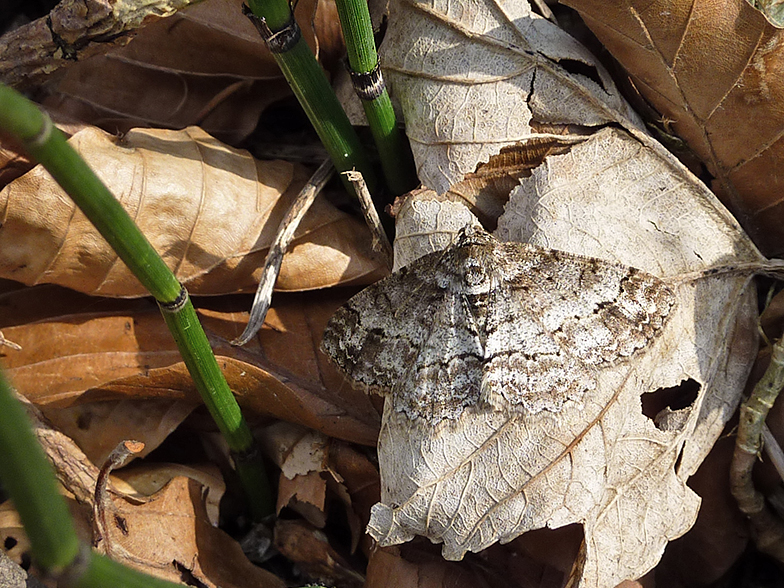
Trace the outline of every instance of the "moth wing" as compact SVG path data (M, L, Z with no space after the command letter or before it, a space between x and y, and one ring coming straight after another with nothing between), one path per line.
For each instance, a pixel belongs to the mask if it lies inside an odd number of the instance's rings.
M567 400L578 400L596 385L596 369L627 358L645 347L659 333L675 303L674 294L662 280L641 270L602 260L516 243L505 243L496 249L501 278L488 306L484 375L482 385L482 399L494 406L506 404L521 405L531 412L544 410L559 411Z

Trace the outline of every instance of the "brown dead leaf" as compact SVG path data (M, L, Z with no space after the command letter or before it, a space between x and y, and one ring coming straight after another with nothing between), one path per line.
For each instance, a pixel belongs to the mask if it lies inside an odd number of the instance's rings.
M134 504L120 497L112 497L113 508L109 507L107 518L110 522L102 541L113 558L129 566L170 581L179 582L190 574L209 587L240 588L260 586L281 588L286 585L274 575L250 563L234 540L211 524L205 510L202 485L191 478L180 476L175 478L141 504Z
M279 519L275 523L274 540L275 548L291 561L295 562L309 577L330 585L351 588L361 588L364 583L364 576L355 570L351 564L330 545L326 536L319 530L302 521L290 521Z
M777 255L784 251L782 180L779 172L784 146L781 136L784 128L784 114L780 106L784 92L782 31L771 26L760 13L743 0L729 0L725 2L672 2L665 5L628 0L611 4L598 0L567 0L567 4L578 10L588 26L629 72L642 95L661 113L663 121L697 153L715 178L714 188L766 255Z
M563 575L557 572L546 576L534 577L525 573L523 566L512 567L505 569L490 565L471 556L460 562L445 561L432 546L423 541L416 541L399 547L376 548L371 554L369 560L365 588L470 588L481 586L492 586L496 588L561 588L563 584ZM524 558L515 558L514 563L519 563Z
M109 455L120 442L131 438L144 443L144 450L133 455L132 459L144 457L158 447L165 439L200 403L192 399L121 399L96 402L79 403L69 406L42 410L44 415L56 427L75 441L93 463L99 466L103 464Z
M44 106L94 124L111 132L126 132L134 127L149 126L179 128L196 125L224 141L235 144L246 137L256 127L260 114L269 104L291 93L289 87L259 34L241 10L242 0L206 0L142 28L127 45L73 64L65 74L44 85ZM342 50L342 38L336 26L337 18L333 1L304 0L296 5L295 13L306 41L322 58L326 56L328 69Z
M119 140L96 129L86 129L69 139L127 209L135 221L192 295L255 291L265 256L281 219L310 174L301 166L281 161L258 161L245 151L230 148L195 127L183 131L135 130ZM0 252L0 275L27 284L56 283L84 292L109 296L133 297L146 295L146 291L84 216L40 165L0 191ZM372 282L387 271L370 249L369 232L362 222L319 198L307 213L283 262L276 286L279 290L305 290L334 285Z
M377 468L368 458L365 454L361 453L346 443L333 439L330 445L330 469L332 476L328 481L328 486L343 502L347 509L348 524L352 534L351 553L355 552L360 543L360 539L365 539L363 549L367 555L370 551L370 539L364 532L369 519L372 505L380 500L380 482Z
M43 407L63 407L81 403L128 399L200 400L157 307L149 300L127 301L92 298L50 285L32 288L18 288L2 296L0 327L7 338L22 345L22 351L0 348L10 379L35 403ZM342 292L278 295L259 336L243 349L228 344L243 330L250 301L245 297L197 300L198 311L229 383L239 401L250 414L266 415L297 423L331 436L368 445L375 444L379 416L370 399L363 392L352 390L317 350L324 324L337 306L346 299Z
M16 142L1 134L0 135L0 189L4 186L31 169L35 164L29 157L23 153L23 149Z
M119 472L125 480L111 476L111 503L107 505L108 528L99 545L119 561L147 573L175 582L181 582L190 575L208 587L245 588L281 588L286 585L274 575L251 564L233 539L215 527L207 512L208 506L215 515L223 484L214 474L189 468L159 464L152 467L132 468L128 471ZM0 508L0 537L13 559L21 561L29 551L29 542L15 511L7 501ZM73 500L68 501L82 538L89 541L91 510L77 505ZM153 490L152 495L145 495L143 490ZM128 494L118 493L118 487Z

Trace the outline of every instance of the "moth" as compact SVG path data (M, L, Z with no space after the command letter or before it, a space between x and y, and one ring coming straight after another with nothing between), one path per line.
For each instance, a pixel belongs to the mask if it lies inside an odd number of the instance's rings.
M535 413L543 411L559 412L568 401L579 401L587 391L595 389L597 370L629 358L644 349L661 331L675 305L675 294L662 279L630 266L516 242L500 242L482 228L471 226L461 229L451 247L424 256L352 297L328 322L321 348L355 385L392 397L395 408L413 419L422 418L433 423L458 417L466 407L480 405L496 410Z

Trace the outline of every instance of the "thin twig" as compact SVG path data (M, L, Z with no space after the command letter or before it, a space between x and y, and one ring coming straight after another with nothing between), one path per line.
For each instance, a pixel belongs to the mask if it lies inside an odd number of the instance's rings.
M355 188L365 220L372 233L372 246L373 250L383 255L390 270L393 266L393 250L384 230L367 186L361 172L353 170L342 172Z
M752 470L760 452L763 426L768 413L784 384L784 342L780 340L773 345L769 367L756 385L750 397L741 406L737 438L730 471L730 481L731 489L740 509L748 518L755 536L755 542L760 550L784 563L784 524L771 510L767 505L764 497L754 486L752 478Z
M133 455L140 453L144 448L144 443L131 440L124 440L110 454L97 476L94 498L94 514L93 543L96 547L103 538L103 549L106 555L111 556L111 548L106 518L106 512L107 508L114 510L114 506L107 492L109 475L113 469L120 467ZM118 515L115 516L117 523Z
M278 277L283 257L293 239L294 235L302 219L334 171L331 160L327 159L319 167L299 194L280 223L277 232L275 240L271 246L265 261L261 277L252 306L248 323L242 334L230 343L233 345L242 346L251 340L261 328L270 306L274 285Z
M1 330L0 333L0 347L5 346L18 351L22 351L22 347L16 343L5 338Z

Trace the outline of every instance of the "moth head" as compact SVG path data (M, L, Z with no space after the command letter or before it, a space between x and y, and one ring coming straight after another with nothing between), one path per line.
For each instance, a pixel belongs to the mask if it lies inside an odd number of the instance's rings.
M462 277L462 284L468 294L483 294L489 292L492 286L491 282L492 278L487 257L491 254L495 240L482 227L472 226L462 228L454 245L454 252L457 258L457 265Z

